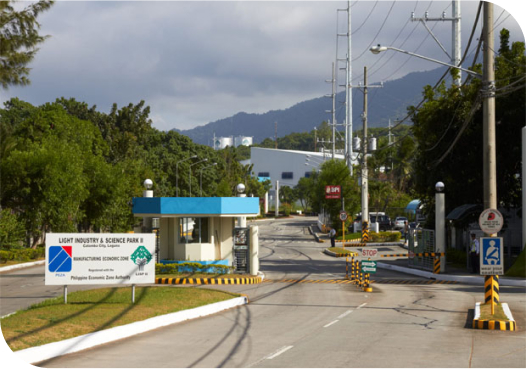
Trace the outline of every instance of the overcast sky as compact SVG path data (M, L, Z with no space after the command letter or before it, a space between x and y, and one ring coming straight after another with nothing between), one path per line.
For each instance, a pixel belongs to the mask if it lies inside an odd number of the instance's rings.
M14 96L36 105L53 101L59 97L73 97L107 113L114 102L120 107L143 100L151 107L151 117L156 128L163 130L191 128L233 115L239 112L258 113L287 108L299 102L329 94L332 86L324 81L330 78L338 40L339 58L345 58L347 40L336 33L346 33L347 13L336 9L347 9L347 2L311 1L280 2L230 1L169 1L151 2L129 1L58 1L51 9L39 17L42 33L52 36L42 46L31 66L31 86L0 90L0 103ZM385 81L399 78L413 71L434 69L440 65L392 51L375 56L367 50L374 44L389 45L448 62L448 58L420 22L411 22L411 12L422 18L427 9L430 17L451 16L451 1L378 1L360 0L351 2L352 26L353 85L362 80L364 66L368 66L369 82ZM512 40L524 41L525 16L522 1L497 0L494 12L496 32L505 27L511 30ZM465 49L474 22L478 1L462 1L462 44ZM451 48L451 22L428 22L428 25L449 53ZM338 77L342 85L345 72L341 71ZM477 40L482 26L480 21L476 33ZM476 39L469 51L474 51Z

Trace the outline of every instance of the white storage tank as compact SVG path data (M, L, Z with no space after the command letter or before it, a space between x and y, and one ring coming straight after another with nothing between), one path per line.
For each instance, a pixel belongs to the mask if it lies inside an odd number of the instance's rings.
M235 147L244 146L251 146L253 142L253 138L252 137L244 136L237 136L239 137L235 137L234 142Z
M232 147L233 140L232 137L215 137L214 140L214 146L213 146L215 150L220 150L226 148L227 146L231 146Z

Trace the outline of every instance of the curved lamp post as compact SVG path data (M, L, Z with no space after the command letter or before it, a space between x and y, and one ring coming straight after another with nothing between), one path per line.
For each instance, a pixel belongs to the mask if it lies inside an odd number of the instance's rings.
M179 195L178 178L178 167L179 163L181 163L188 160L195 158L197 158L197 155L194 155L190 157L177 162L176 165L176 197L180 196Z
M206 158L204 159L199 161L192 164L190 164L189 169L189 197L192 197L191 186L191 180L192 166L193 166L200 163L208 161L208 158Z
M200 169L200 197L202 197L202 174L203 170L217 165L217 163L216 162L204 167Z
M444 62L434 59L417 54L390 46L382 46L379 44L370 48L370 51L374 54L378 54L388 50L392 50L400 52L405 54L423 59L429 61L453 68L455 68L477 77L482 78L482 75L478 73L468 69L463 68Z

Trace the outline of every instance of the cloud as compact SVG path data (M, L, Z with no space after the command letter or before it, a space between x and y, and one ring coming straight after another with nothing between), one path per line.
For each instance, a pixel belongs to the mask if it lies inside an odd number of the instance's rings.
M121 106L145 100L151 107L154 124L159 129L186 129L233 115L240 111L259 113L289 107L301 101L330 93L332 87L323 81L331 78L331 66L336 56L336 33L346 33L347 12L336 12L347 7L347 2L306 1L276 2L239 1L235 2L166 1L160 2L128 2L60 1L39 18L43 33L53 36L44 43L31 66L30 87L13 87L2 94L3 102L14 95L34 104L41 104L62 96L75 98L108 112L114 102ZM418 18L428 9L430 16L440 16L443 10L451 14L451 1L359 1L352 3L352 50L353 85L362 79L364 65L368 65L370 82L399 78L412 71L434 69L437 65L396 53L375 56L368 51L369 45L379 43L395 46L447 62L447 57L421 24L410 20L412 10ZM462 1L462 30L463 46L467 43L478 2ZM429 25L446 48L450 49L451 25L448 21ZM510 27L514 39L524 40L524 36L512 16L501 25ZM345 57L347 39L338 36L339 58ZM504 20L509 14L496 7L494 16ZM338 84L344 84L344 71L338 71ZM345 67L340 61L338 68Z

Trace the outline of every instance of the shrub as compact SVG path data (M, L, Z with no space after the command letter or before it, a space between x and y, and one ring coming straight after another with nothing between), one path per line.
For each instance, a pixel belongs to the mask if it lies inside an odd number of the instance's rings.
M35 249L27 248L23 249L5 250L0 250L0 263L5 263L8 261L18 261L25 262L33 260L44 257L45 253L45 248L39 247Z
M156 274L174 274L186 272L195 273L223 274L227 274L231 271L232 267L227 265L213 264L204 265L200 263L194 262L189 262L179 263L173 262L175 263L166 264L156 263ZM210 269L212 270L207 272L204 271Z

